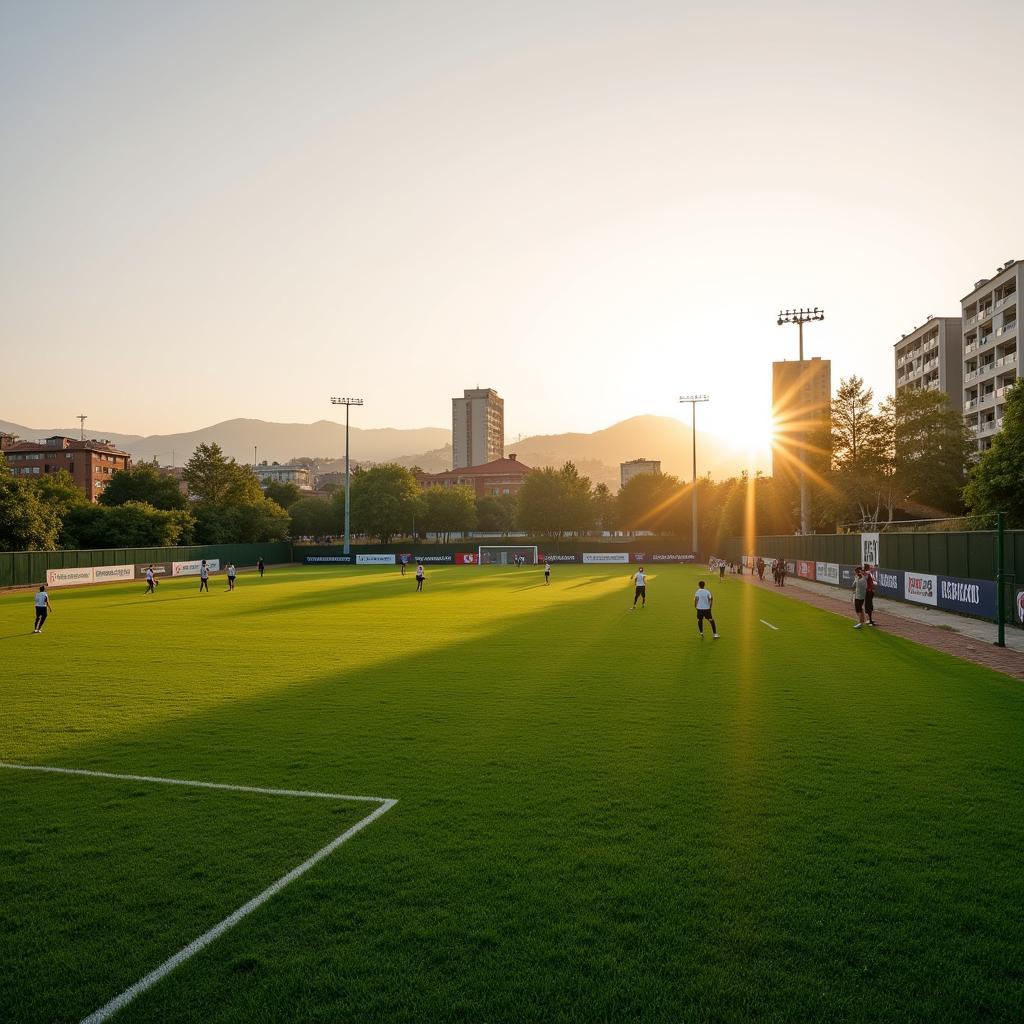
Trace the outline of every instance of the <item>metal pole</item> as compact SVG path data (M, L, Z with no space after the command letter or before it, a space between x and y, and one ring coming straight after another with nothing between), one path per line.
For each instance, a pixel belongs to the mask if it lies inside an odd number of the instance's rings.
M997 516L996 550L997 617L998 621L996 646L1005 647L1005 620L1006 616L1005 599L1004 548L1005 513L999 512Z
M344 539L343 554L350 555L350 471L349 448L349 416L350 406L346 403L345 448L345 491L344 514Z
M809 512L809 500L807 483L806 462L807 426L806 422L807 410L804 408L802 415L800 446L800 506L801 534L806 535L810 533ZM803 319L798 322L799 334L799 377L801 390L806 388L804 374Z
M694 555L698 554L698 544L699 540L698 521L697 478L696 443L695 412L696 402L691 402L692 418L692 479L693 483L692 504L692 544Z

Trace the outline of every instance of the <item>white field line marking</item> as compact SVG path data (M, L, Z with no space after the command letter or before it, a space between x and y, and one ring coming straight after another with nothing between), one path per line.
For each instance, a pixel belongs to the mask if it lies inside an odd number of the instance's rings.
M0 768L163 784L281 796L379 803L378 807L314 854L183 948L137 982L84 1019L80 1024L101 1024L180 965L200 951L261 906L285 887L332 853L340 846L396 805L396 799L296 790L275 789L105 772L49 766L27 765L0 762Z
M763 624L767 626L771 629L776 631L780 628L762 619L758 620Z

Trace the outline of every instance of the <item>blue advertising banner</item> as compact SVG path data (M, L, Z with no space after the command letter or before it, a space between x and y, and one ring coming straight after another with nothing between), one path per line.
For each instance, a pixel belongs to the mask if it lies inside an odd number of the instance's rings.
M880 596L904 600L904 571L891 570L879 568L875 570L876 593Z
M355 564L355 555L308 555L304 557L304 564L310 565L317 564Z
M997 606L996 584L992 581L960 579L939 575L938 579L937 596L937 606L941 609L994 620L996 616Z
M839 582L839 586L845 589L851 589L853 583L855 566L849 565L840 565Z

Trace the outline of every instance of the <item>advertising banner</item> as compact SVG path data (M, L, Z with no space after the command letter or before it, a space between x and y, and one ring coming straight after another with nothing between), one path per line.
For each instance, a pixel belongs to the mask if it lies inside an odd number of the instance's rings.
M904 574L904 598L911 602L933 606L937 606L937 575L925 574L907 570Z
M876 595L903 600L904 594L904 588L903 571L888 570L880 568L874 571Z
M816 563L801 560L797 560L795 567L795 573L797 577L813 581L816 577Z
M454 556L454 562L458 565L474 565L478 564L478 555L474 552L465 552L463 553L456 553Z
M839 582L839 586L849 590L852 586L855 574L854 571L855 567L850 565L840 565Z
M396 565L396 554L356 554L356 564L361 565L371 565L375 564L382 565Z
M51 569L46 571L46 583L48 587L57 587L70 585L89 584L94 582L94 570L91 566L87 568L61 569Z
M159 578L172 575L172 563L168 562L163 562L159 563L152 563L153 572L155 577ZM140 563L135 566L135 579L144 579L146 574L146 570L150 567L150 563Z
M413 561L426 564L452 564L455 557L451 554L426 554L424 555L415 555Z
M579 561L579 556L575 554L557 553L547 553L549 554L538 553L538 562L542 564L546 561L552 564L561 563L575 563Z
M121 580L133 580L135 577L135 565L129 565L107 566L98 566L94 568L94 582L98 583L103 582L109 582Z
M654 553L649 556L650 563L694 563L696 560L696 555L692 553L680 553L676 554L670 553Z
M834 585L839 585L839 565L835 563L815 562L815 576L818 582L822 582Z
M961 613L995 620L997 613L997 597L996 584L992 581L985 581L953 578L945 576L938 576L937 607Z
M170 563L172 564L172 576L199 576L202 562L201 559ZM206 559L207 565L210 572L215 572L220 570L220 563L219 559Z
M354 556L350 555L308 555L304 557L304 564L353 564L354 560Z
M584 564L606 564L610 563L623 564L628 564L630 560L630 556L628 552L600 552L598 553L583 553L582 558Z
M880 558L880 546L879 533L861 533L861 564L868 564L874 567L878 565Z

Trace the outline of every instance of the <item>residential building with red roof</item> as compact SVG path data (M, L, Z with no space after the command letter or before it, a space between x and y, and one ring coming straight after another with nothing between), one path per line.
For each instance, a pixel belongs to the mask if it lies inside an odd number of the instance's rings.
M515 454L480 465L455 468L449 471L433 474L422 473L417 476L418 483L423 488L439 486L448 487L462 485L472 487L478 497L508 495L516 495L532 468L519 462Z

